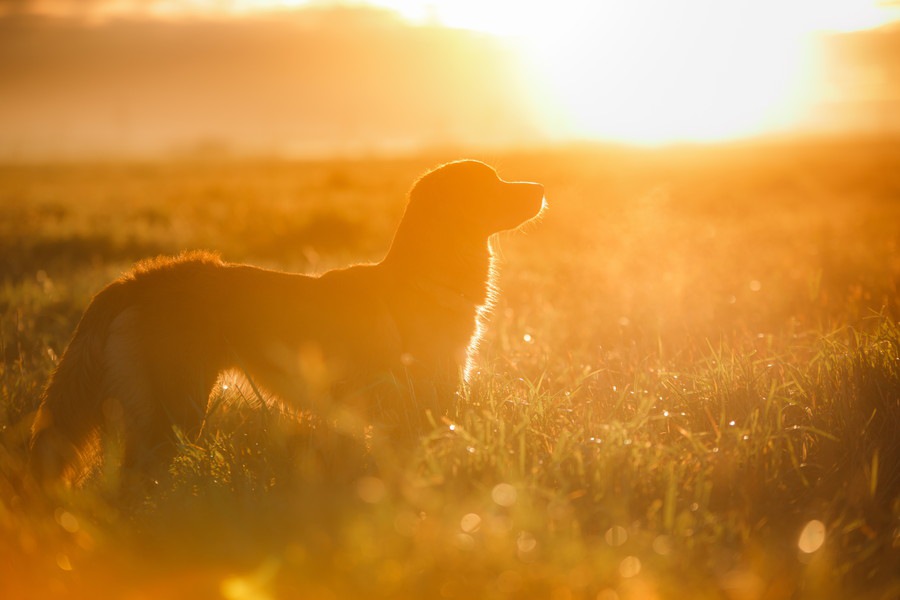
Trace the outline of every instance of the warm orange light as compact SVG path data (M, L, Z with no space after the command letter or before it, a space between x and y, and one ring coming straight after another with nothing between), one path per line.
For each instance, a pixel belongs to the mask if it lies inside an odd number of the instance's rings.
M335 3L350 5L374 5L394 11L412 23L463 28L505 38L521 55L524 87L530 91L529 108L537 106L536 125L549 139L598 138L652 144L680 141L711 141L795 129L812 107L827 98L826 85L817 78L820 65L812 38L818 31L866 29L900 18L900 5L875 0L583 0L526 3L515 0L232 0L226 4L204 0L112 0L96 4L100 17L136 10L166 18L197 14L235 16Z
M796 0L788 4L777 0L683 0L675 3L670 0L560 0L550 3L523 3L515 1L448 0L424 3L410 0L380 0L372 3L394 8L411 19L434 18L445 24L507 36L518 44L526 56L531 79L543 101L545 127L550 136L616 139L640 143L657 143L681 140L717 140L780 130L793 125L821 90L816 89L811 36L816 31L858 29L882 24L897 15L872 0L868 3L851 0Z

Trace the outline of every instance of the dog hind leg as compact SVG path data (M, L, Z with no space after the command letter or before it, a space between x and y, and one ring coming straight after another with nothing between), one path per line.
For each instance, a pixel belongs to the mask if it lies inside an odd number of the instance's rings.
M198 344L173 336L165 336L166 329L148 327L136 309L129 309L118 316L111 326L106 348L105 407L108 434L113 448L118 448L121 465L129 471L152 473L156 470L166 468L175 454L177 438L176 427L189 439L198 437L205 417L209 395L218 375L218 369L205 363Z

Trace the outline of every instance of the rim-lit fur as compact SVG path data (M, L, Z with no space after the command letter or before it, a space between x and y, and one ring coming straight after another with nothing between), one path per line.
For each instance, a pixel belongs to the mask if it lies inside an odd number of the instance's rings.
M482 329L479 322L494 299L493 264L487 238L494 233L515 227L539 214L543 203L543 186L532 183L502 181L491 167L476 161L460 161L443 166L423 176L411 190L408 204L387 256L379 263L358 265L312 277L223 262L214 254L197 252L145 261L98 293L89 305L45 389L33 427L32 464L37 475L44 480L79 474L93 461L98 440L115 443L123 464L134 469L171 451L174 430L195 437L203 426L210 394L221 371L237 368L255 385L282 399L327 414L335 398L368 412L397 413L446 412Z

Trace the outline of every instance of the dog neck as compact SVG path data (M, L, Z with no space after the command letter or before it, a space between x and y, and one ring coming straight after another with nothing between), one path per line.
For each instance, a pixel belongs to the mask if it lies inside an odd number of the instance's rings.
M490 280L492 272L492 257L486 239L463 239L458 232L430 232L426 235L411 233L400 228L383 263L397 278L411 283L420 282L434 290L441 290L455 295L471 304L472 308L484 305L489 301Z

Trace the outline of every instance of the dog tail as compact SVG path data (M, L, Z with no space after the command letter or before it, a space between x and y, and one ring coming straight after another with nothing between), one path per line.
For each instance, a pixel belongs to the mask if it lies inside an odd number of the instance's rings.
M29 460L32 474L40 484L67 480L86 466L91 457L91 441L104 421L104 378L106 370L104 353L111 323L128 306L127 281L120 280L112 283L94 297L82 317L71 340L42 393L40 404L32 428Z

